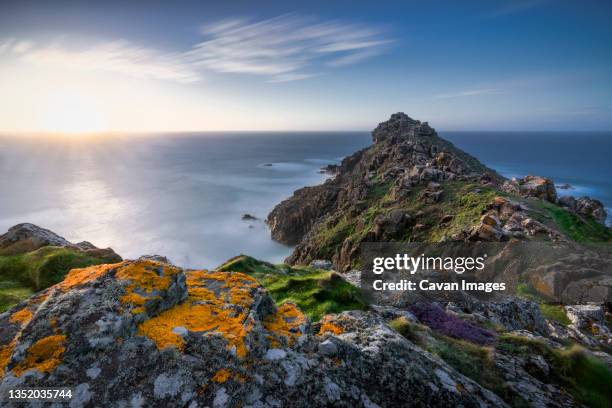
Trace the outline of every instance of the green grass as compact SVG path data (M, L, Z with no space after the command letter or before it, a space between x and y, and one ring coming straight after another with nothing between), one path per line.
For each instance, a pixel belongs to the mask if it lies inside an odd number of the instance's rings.
M496 367L493 359L494 351L491 347L480 346L470 342L435 334L436 341L427 350L438 356L459 372L475 381L484 387L494 392L513 407L521 408L529 406L521 396L511 390L507 385L502 373Z
M571 324L571 322L568 317L563 306L554 304L540 303L539 307L542 314L546 319L554 321L559 323L564 326Z
M455 181L444 183L444 192L442 198L442 202L438 204L439 209L438 213L443 215L448 214L453 215L453 219L446 225L440 225L437 221L430 234L429 241L438 242L444 237L448 237L478 223L482 214L495 197L500 195L500 193L492 189L475 184ZM480 192L474 192L477 188Z
M334 224L332 225L326 225L318 230L316 236L317 242L320 242L320 253L319 251L320 258L331 259L337 248L339 248L347 237L351 236L355 231L355 226L353 221L347 219L347 217L343 217L339 220L328 220L326 224Z
M342 277L333 272L315 269L305 266L292 267L284 264L276 265L260 261L248 256L242 255L231 259L216 270L241 272L249 274L258 280L268 291L270 295L278 305L288 301L295 303L311 320L316 321L326 314L331 313L337 313L347 310L360 310L365 309L367 305L358 288L345 281Z
M23 254L6 256L0 256L0 312L25 299L37 291L41 290L61 281L70 269L99 264L117 262L121 259L117 256L105 258L94 257L84 252L68 248L52 247L44 247L37 250Z
M552 349L543 342L514 335L507 334L499 337L497 347L500 350L523 357L533 354L543 355L551 370L545 381L553 381L561 385L565 388L580 402L590 407L599 408L612 406L612 395L609 388L612 383L612 371L602 362L591 355L584 349L575 345L560 349Z
M524 282L518 284L516 291L517 296L525 298L538 303L541 314L547 319L558 323L564 326L568 326L571 322L567 316L563 305L551 303L547 303L547 300L530 285Z
M591 217L584 220L574 214L571 213L565 209L547 202L538 203L546 212L563 233L571 239L577 242L584 243L590 243L607 242L612 241L612 230L601 224Z

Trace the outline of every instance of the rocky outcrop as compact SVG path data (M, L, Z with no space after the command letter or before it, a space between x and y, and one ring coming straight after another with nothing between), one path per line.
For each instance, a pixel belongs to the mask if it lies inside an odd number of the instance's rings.
M0 236L0 256L5 255L15 255L33 251L46 246L64 247L85 252L96 257L105 257L107 258L119 256L110 248L103 249L98 248L88 241L83 241L75 244L71 243L64 238L49 230L30 223L22 223L12 227L4 234Z
M32 251L45 246L56 246L63 247L73 245L64 238L47 229L42 228L30 223L22 223L12 227L4 234L0 236L0 255L10 255Z
M507 192L517 194L524 197L533 197L555 203L557 199L557 195L555 186L552 180L544 177L528 175L528 176L519 179L515 178L504 183L502 189Z
M498 397L415 345L387 326L383 319L370 312L347 312L327 317L313 325L291 302L277 306L253 278L241 273L198 270L184 271L177 267L152 260L139 260L72 270L63 282L44 291L0 316L0 368L2 372L0 393L12 388L63 386L74 388L73 406L209 406L214 407L247 406L293 406L307 400L309 406L462 406L466 407L507 406Z
M585 196L577 199L572 196L561 196L558 201L561 206L580 216L588 218L592 218L599 223L605 225L607 217L607 213L603 204L601 201Z
M319 234L331 224L340 225L343 217L358 225L357 219L365 214L374 201L386 196L396 202L409 199L410 194L421 186L430 186L420 195L423 202L438 203L443 196L442 182L456 180L471 181L484 185L496 185L502 182L503 178L471 156L439 137L433 128L402 113L392 114L389 120L380 124L372 133L374 145L345 158L337 168L335 177L318 186L304 188L295 192L293 196L277 205L269 215L267 220L273 239L288 245L298 245L287 261L291 263L306 264L315 259L324 258L331 259L340 270L347 270L359 254L359 243L371 240L385 240L401 238L418 223L407 211L392 211L377 218L370 224L361 226L369 229L357 237L345 238L329 254L322 250L323 243Z

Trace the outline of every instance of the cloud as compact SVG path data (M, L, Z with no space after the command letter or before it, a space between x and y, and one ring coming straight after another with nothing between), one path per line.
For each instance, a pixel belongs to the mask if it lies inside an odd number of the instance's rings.
M478 96L483 95L498 94L502 92L498 89L492 88L486 89L480 89L468 90L454 93L444 94L434 96L434 98L441 99L456 98L461 97Z
M504 16L521 12L537 7L550 0L506 0L505 3L494 10L484 15L485 18L491 18Z
M14 54L22 54L28 51L33 45L30 41L17 41L11 38L4 41L0 42L0 55L10 52Z
M59 43L43 46L34 46L31 42L9 39L0 43L0 55L11 53L30 63L63 69L112 72L138 78L169 80L181 83L191 83L203 79L209 72L248 74L263 76L271 82L284 82L301 80L319 75L326 69L354 64L381 53L392 41L379 30L367 26L335 21L323 21L291 15L284 15L272 19L253 21L239 19L227 20L203 27L201 31L202 39L186 50L169 52L134 44L125 40L110 41L78 49Z
M202 30L205 40L196 45L187 56L197 65L213 71L251 74L267 76L272 81L281 81L285 78L302 79L310 77L323 66L332 67L353 64L381 53L392 41L379 30L364 26L335 21L323 21L291 15L285 15L274 18L255 22L244 20L229 20L203 27Z
M166 53L156 50L134 45L124 39L100 44L85 50L72 50L56 45L33 49L23 54L23 60L47 67L53 67L63 69L75 69L89 71L101 71L117 73L138 78L169 80L181 83L191 83L201 79L201 74L185 61L181 54Z

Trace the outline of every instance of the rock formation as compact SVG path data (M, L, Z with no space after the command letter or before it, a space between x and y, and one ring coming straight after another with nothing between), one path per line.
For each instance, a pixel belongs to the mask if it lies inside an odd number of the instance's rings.
M71 406L209 406L213 407L248 406L295 406L306 400L310 406L438 406L459 405L467 407L507 406L500 398L416 346L393 330L378 316L369 312L349 312L327 317L313 326L294 304L286 303L277 307L259 284L249 276L241 273L198 270L184 271L177 267L150 260L142 260L72 270L63 282L44 291L0 316L0 368L2 372L1 393L10 388L68 386L76 391Z

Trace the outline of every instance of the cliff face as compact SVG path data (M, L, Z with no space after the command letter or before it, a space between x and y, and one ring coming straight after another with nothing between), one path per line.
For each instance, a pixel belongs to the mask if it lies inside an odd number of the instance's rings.
M306 264L317 259L330 259L338 270L345 271L358 266L361 242L373 242L508 241L512 239L562 241L610 241L612 234L601 222L606 218L602 203L587 197L577 200L564 198L558 202L554 184L548 179L532 176L517 180L506 180L471 156L439 137L429 125L413 119L402 113L398 113L372 131L373 145L344 159L336 171L336 176L321 185L299 189L293 196L277 205L267 218L274 240L297 247L286 261L292 264Z

